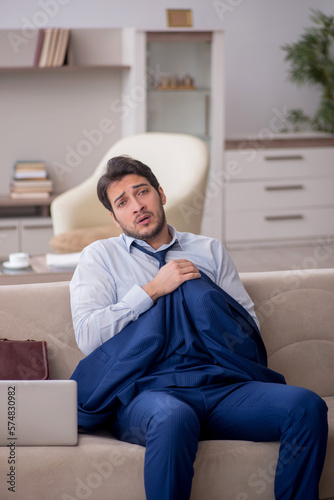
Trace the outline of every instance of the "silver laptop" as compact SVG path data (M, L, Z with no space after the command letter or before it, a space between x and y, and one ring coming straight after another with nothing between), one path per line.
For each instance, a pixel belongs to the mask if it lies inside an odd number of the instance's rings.
M18 380L12 381L0 380L0 446L5 446L15 448L15 446L43 446L66 445L76 445L78 439L77 416L77 385L75 381L71 380L26 381Z

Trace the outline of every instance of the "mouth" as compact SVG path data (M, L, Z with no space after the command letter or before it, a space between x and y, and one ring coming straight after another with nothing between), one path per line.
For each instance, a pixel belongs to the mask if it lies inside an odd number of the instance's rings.
M151 219L151 215L149 214L144 214L137 218L136 223L141 225L145 225L149 223Z

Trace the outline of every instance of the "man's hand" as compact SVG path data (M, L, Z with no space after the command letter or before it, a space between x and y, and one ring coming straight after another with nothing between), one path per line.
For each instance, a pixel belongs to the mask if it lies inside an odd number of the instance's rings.
M177 289L180 285L186 281L198 278L201 276L197 267L191 262L185 259L179 259L170 261L161 268L155 278L144 286L141 288L151 297L153 301L157 300L160 296L166 295Z

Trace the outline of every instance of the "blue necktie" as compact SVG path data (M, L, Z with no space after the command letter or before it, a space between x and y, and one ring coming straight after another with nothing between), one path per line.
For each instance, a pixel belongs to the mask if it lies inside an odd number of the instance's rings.
M132 246L145 253L155 258L159 261L159 269L164 265L166 264L165 258L167 253L172 247L176 242L176 241L166 249L156 252L151 252L146 249L142 246L133 241Z

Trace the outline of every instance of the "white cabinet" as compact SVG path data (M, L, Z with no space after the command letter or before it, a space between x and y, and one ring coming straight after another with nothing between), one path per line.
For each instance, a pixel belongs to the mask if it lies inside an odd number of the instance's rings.
M51 251L48 243L53 234L52 223L50 215L50 204L53 198L47 199L13 199L8 196L0 196L0 257L7 257L9 253L18 252L25 252L33 255L45 253Z
M147 32L147 57L146 62L147 84L147 98L146 131L161 132L183 133L196 136L205 141L209 150L210 160L210 169L207 192L199 194L204 201L204 212L201 233L222 240L222 232L223 222L222 215L223 193L219 185L219 175L222 170L223 142L223 119L224 115L223 104L223 32L194 32L170 31L168 32ZM199 193L194 193L194 203L198 203Z
M272 245L305 242L311 242L322 236L334 237L334 147L286 147L284 148L266 148L262 149L240 148L226 151L225 169L229 176L225 188L225 243L228 247Z
M48 243L53 235L52 221L50 217L42 217L38 218L25 218L20 220L20 236L21 246L20 250L31 255L36 255L46 253L51 251Z
M9 253L16 252L20 251L19 224L19 222L17 219L5 218L0 218L0 257L6 257Z
M50 252L49 241L53 235L52 222L50 217L35 217L33 218L24 218L20 219L4 218L0 218L0 257L5 257L14 252L25 252L34 255Z

